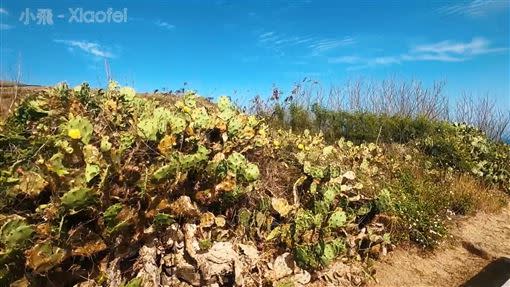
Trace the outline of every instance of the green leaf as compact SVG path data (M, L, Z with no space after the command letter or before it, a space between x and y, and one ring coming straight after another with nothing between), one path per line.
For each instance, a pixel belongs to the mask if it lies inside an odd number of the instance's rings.
M320 267L320 264L317 258L316 251L315 253L311 246L303 245L299 245L294 248L294 256L298 265L299 265L304 268L309 268L316 269Z
M157 227L162 227L167 226L175 222L174 218L172 215L164 213L159 213L155 215L154 220L154 225Z
M266 240L269 241L270 241L277 238L281 236L282 232L282 230L281 226L277 226L267 235Z
M85 178L86 182L89 182L98 175L99 175L100 171L100 167L97 165L91 164L87 164L85 170Z
M307 174L316 179L321 179L325 177L325 171L326 167L317 166L313 166L309 161L305 161L303 165L303 171Z
M174 175L177 170L177 165L175 164L168 164L159 168L154 172L153 177L153 178L157 180L161 180L167 178L172 175Z
M192 115L194 122L195 126L202 129L208 129L213 127L214 123L211 119L211 118L208 114L206 109L203 107L199 109L195 109L193 114Z
M347 219L346 214L342 209L338 208L330 217L328 221L328 225L333 228L336 228L341 227L345 225Z
M48 160L47 166L49 170L54 172L59 176L61 177L68 174L69 173L65 167L62 162L64 155L59 152L55 154Z
M117 216L123 208L123 206L121 203L117 203L110 206L105 210L103 214L103 218L105 222L108 227L113 227L117 224L116 219Z
M83 187L75 187L69 191L64 194L61 198L61 202L63 206L69 209L77 210L83 208L87 207L95 202L96 198L96 194L92 189Z
M92 136L93 132L93 127L89 120L87 118L79 116L76 116L76 117L69 120L66 127L66 132L67 134L69 130L76 129L80 131L81 139L81 140L84 144L88 144Z
M112 145L109 141L109 136L103 136L101 140L100 147L101 151L104 152L110 151L112 147Z
M314 224L314 217L310 210L299 209L296 213L295 220L294 219L295 228L295 232L296 234L300 234L303 232L312 228Z
M345 252L346 246L345 248L345 243L343 240L339 239L335 239L327 243L321 244L322 248L322 254L320 258L322 265L326 266L328 265L337 257L343 252Z
M141 287L143 282L142 279L143 278L137 277L131 280L125 285L123 286L126 287Z
M249 226L251 217L251 212L246 208L241 208L238 213L238 220L239 224L244 226L247 227Z
M119 93L123 96L126 101L133 101L136 95L136 91L132 88L127 86L120 88Z
M167 130L168 125L174 125L177 119L169 109L163 107L159 107L154 109L152 113L144 115L139 121L137 126L138 128L138 133L142 138L147 139L155 142L160 134L164 134Z
M220 111L219 117L224 120L227 121L232 118L236 114L234 105L231 102L229 98L225 96L221 96L219 99L217 104Z
M260 175L260 173L259 169L257 165L252 163L247 163L242 171L242 173L245 179L249 182L250 182L254 181L258 179Z
M8 221L1 227L0 232L0 241L4 244L7 249L16 249L20 248L25 247L31 238L34 231L33 227L26 223L25 219L18 217Z
M189 91L187 91L183 97L184 104L188 107L191 108L195 108L196 106L196 98L195 92Z
M187 124L186 120L182 118L177 116L174 116L170 118L170 121L171 133L177 135L175 134L179 134L183 133L186 128Z

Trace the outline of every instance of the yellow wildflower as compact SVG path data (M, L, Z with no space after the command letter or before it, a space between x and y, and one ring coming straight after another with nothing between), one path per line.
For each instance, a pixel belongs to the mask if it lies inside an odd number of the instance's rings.
M68 134L69 137L73 139L80 139L81 137L81 133L79 129L69 129Z

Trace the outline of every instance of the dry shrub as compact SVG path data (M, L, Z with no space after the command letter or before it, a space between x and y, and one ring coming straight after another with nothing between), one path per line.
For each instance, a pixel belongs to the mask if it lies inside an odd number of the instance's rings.
M450 184L450 189L452 201L452 210L457 214L473 214L478 211L489 212L493 212L497 211L506 204L508 198L501 190L487 185L471 176L466 174L462 174L454 177Z
M277 151L270 149L264 149L258 156L248 155L247 158L259 166L261 176L260 191L261 193L275 197L279 197L286 198L290 200L292 195L291 191L295 182L302 174L302 172L295 160L294 156L289 152L282 150Z

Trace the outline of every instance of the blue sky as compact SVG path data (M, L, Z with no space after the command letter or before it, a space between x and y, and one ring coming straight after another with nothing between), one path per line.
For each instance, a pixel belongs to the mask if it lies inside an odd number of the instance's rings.
M13 79L20 62L24 82L49 85L64 80L73 85L86 81L97 87L105 84L105 58L109 64L113 77L121 83L132 85L138 90L145 91L182 88L184 82L204 95L214 97L225 94L241 97L250 97L256 94L269 95L274 83L288 92L292 84L306 77L318 80L325 85L342 84L349 80L360 78L375 80L388 78L417 79L429 84L436 80L447 80L447 94L453 98L465 91L480 94L490 93L504 107L510 109L510 39L509 0L493 1L315 1L296 0L288 3L282 1L17 1L0 0L1 62L0 76L4 79ZM79 14L77 8L96 13L110 8L121 13L126 9L128 19L120 23L77 23L75 16ZM38 9L51 9L53 24L41 25L37 16Z

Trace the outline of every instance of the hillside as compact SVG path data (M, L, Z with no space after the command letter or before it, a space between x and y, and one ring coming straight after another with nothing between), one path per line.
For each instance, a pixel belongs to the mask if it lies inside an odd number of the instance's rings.
M300 129L270 116L244 114L225 96L213 104L191 91L178 96L140 96L131 88L111 82L105 90L94 90L85 84L72 89L63 83L53 88L29 90L13 107L10 114L0 124L0 285L71 286L242 286L359 286L368 284L379 276L387 277L392 268L378 262L385 257L415 260L414 250L434 251L460 232L454 226L464 218L483 212L486 219L506 208L510 189L510 146L488 138L479 130L471 126L421 118L388 117L383 115L359 114L336 114L323 109L321 126L331 127L325 132L306 127ZM367 125L384 119L385 126ZM391 285L395 281L380 281Z

